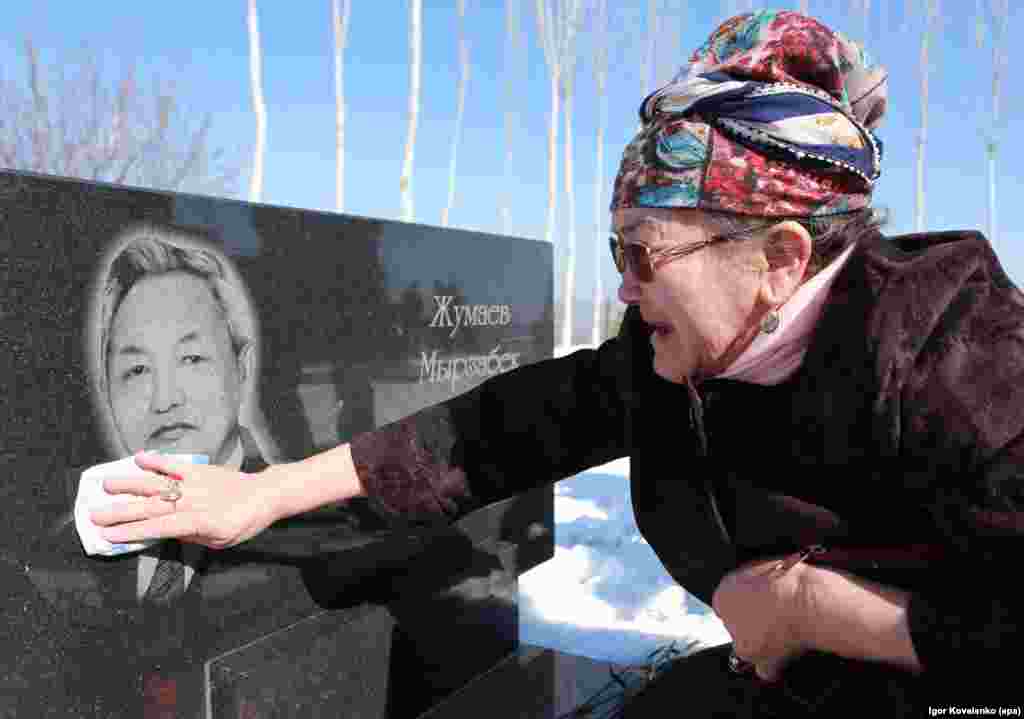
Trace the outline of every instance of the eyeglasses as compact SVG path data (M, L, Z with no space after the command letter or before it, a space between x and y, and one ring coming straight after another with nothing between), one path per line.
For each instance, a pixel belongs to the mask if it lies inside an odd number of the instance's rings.
M612 232L609 238L610 250L617 270L624 275L627 267L631 267L638 280L642 282L651 282L657 268L669 262L697 251L707 246L731 238L724 235L714 236L708 239L688 245L657 250L653 250L645 244L637 242L627 242L619 232Z
M624 274L627 267L631 267L638 280L645 283L653 280L654 272L662 265L690 254L710 245L725 241L751 237L772 226L774 221L763 226L745 228L734 232L712 236L705 240L686 245L654 250L645 242L628 242L620 231L611 231L609 239L610 249L614 263L619 272ZM631 235L649 228L659 233L650 239L650 243L657 243L664 222L652 218L648 218L626 229Z

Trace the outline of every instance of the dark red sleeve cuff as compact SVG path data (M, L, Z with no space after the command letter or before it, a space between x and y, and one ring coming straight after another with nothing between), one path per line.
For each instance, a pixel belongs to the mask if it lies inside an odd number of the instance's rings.
M351 440L350 447L357 474L372 504L383 513L405 521L434 523L451 520L464 512L471 499L464 469L450 465L450 449L453 441L442 418L431 416L440 412L441 408L434 408L381 427L376 431L359 434ZM424 432L422 426L425 421L437 426L430 432Z

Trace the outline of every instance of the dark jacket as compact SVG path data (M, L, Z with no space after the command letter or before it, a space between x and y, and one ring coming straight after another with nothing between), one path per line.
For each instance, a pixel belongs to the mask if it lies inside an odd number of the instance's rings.
M700 403L692 401L685 387L659 378L653 371L650 329L631 306L618 336L591 350L517 369L492 379L461 396L352 441L352 452L361 479L376 504L414 520L444 521L484 504L570 475L621 456L630 455L632 500L639 528L672 576L686 589L708 603L720 579L744 560L783 553L818 540L837 546L898 545L923 542L940 544L948 554L926 568L862 573L912 591L909 619L913 642L928 676L961 676L963 667L996 667L1021 645L1024 597L1015 576L1024 525L1024 351L1024 297L1007 278L987 241L977 232L952 232L885 238L874 231L865 236L837 278L801 369L782 385L770 387L713 379L698 386Z

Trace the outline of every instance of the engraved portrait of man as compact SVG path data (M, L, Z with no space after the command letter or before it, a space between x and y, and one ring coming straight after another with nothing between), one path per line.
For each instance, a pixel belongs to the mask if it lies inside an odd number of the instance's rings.
M274 453L271 439L262 431L255 391L258 372L258 322L244 284L225 256L187 231L144 224L122 233L100 265L94 288L87 338L94 405L111 457L119 458L144 450L166 453L205 455L210 462L252 472L264 468ZM135 586L138 600L159 603L175 602L190 588L195 573L207 558L200 547L165 541L160 552L147 552L139 557Z
M125 458L141 450L207 456L210 462L254 474L282 458L259 405L260 342L258 317L240 273L217 247L191 232L170 226L144 224L128 228L114 238L95 269L82 345L96 425L108 460ZM214 553L194 544L166 540L140 553L110 558L85 556L75 529L71 509L84 467L73 467L64 476L68 507L51 529L54 555L30 568L29 579L53 605L75 606L79 621L106 625L110 608L193 606L205 621L221 626L231 616L269 615L289 603L310 612L314 606L298 573L323 552L356 550L386 531L381 519L356 502L279 522L255 539L230 550Z
M259 457L273 452L269 438L261 431L255 394L258 360L257 320L244 286L225 257L184 233L146 225L128 232L113 252L102 281L97 283L92 324L94 401L103 424L110 453L118 458L142 450L206 455L211 463L239 467L258 450Z
M80 347L101 451L94 462L124 458L140 450L206 455L210 462L256 473L280 457L258 405L260 326L243 278L219 249L195 233L164 225L133 225L114 237L94 267ZM299 562L322 543L313 526L299 521L268 534L267 541L219 553L175 540L165 540L140 553L114 557L87 556L77 535L72 509L84 466L70 466L60 477L67 503L22 568L31 590L67 628L44 637L55 649L37 645L31 661L44 664L54 656L79 669L62 677L59 689L69 705L133 697L140 676L152 674L154 662L162 666L230 648L279 627L281 622L311 613L317 608L305 592ZM90 662L95 655L123 658L116 662ZM73 645L64 646L62 637L76 637ZM109 686L125 684L126 688L113 692Z

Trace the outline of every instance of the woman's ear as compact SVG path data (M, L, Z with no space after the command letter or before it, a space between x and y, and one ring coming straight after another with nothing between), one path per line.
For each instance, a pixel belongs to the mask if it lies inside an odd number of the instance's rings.
M768 266L762 274L761 297L766 304L774 308L784 304L804 281L808 264L811 256L812 240L806 228L794 221L788 220L771 227L765 232L764 247L764 255Z

